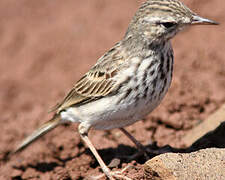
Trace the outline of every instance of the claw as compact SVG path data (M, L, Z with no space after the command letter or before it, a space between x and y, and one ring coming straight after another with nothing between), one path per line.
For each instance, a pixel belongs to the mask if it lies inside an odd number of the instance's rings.
M131 179L128 177L127 177L124 175L123 174L126 170L132 167L131 165L127 165L126 167L119 171L111 171L107 172L107 176L105 172L105 174L103 174L96 176L92 176L85 179L88 180L98 180L102 178L106 175L110 180L114 180L118 179L123 180L133 180Z

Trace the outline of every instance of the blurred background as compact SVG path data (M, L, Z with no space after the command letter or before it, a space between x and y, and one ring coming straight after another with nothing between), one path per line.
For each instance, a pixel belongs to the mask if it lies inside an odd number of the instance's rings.
M90 153L85 153L85 148L80 141L75 125L64 127L59 127L10 161L7 161L7 155L24 137L30 133L39 125L52 116L48 113L49 109L61 100L74 84L97 60L105 52L123 37L130 21L135 12L143 1L139 0L79 0L55 1L45 0L0 0L0 7L0 130L0 175L1 179L19 178L23 179L30 178L51 179L67 177L78 179L99 171L97 163ZM224 24L225 20L225 2L218 0L211 1L199 0L182 0L185 4L200 15L207 18L220 22L220 26L195 26L179 34L173 41L175 56L174 78L169 92L160 107L145 119L127 128L134 136L144 144L155 142L160 146L168 144L175 147L183 147L181 140L185 132L201 122L225 102L225 52L224 44L225 38ZM89 136L98 149L103 149L100 153L106 161L110 161L109 152L114 153L118 151L118 145L134 146L117 130L112 131L92 131Z

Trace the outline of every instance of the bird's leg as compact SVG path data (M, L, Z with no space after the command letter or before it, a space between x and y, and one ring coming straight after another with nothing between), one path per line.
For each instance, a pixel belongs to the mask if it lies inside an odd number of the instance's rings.
M131 141L135 144L138 150L138 152L128 158L128 159L132 160L130 159L134 159L142 155L144 155L146 159L150 159L149 158L147 154L146 148L136 139L127 131L123 128L119 128Z
M157 155L166 153L170 152L174 152L170 146L165 146L162 148L154 150L154 149L144 147L141 143L137 140L127 131L123 128L120 128L121 131L135 144L139 151L133 155L126 158L129 160L132 160L143 155L145 156L146 160L151 159L149 158L155 156ZM149 156L150 153L150 157Z
M82 122L79 126L79 131L81 138L86 144L93 154L97 160L101 167L101 168L106 176L111 180L116 180L113 178L126 179L124 180L129 180L131 179L120 174L123 172L112 172L106 165L98 153L91 141L89 140L88 135L88 131L90 128L90 127L83 123Z
M139 150L143 150L146 148L136 139L127 131L123 128L120 128L121 131L134 143Z

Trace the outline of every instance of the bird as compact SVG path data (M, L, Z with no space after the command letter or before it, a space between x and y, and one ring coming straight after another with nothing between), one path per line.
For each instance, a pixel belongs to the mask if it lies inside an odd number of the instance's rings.
M36 130L16 147L14 153L20 152L31 143L51 130L60 125L66 123L79 123L78 130L81 138L91 151L100 165L102 170L106 176L111 180L118 178L128 179L120 173L111 171L104 162L88 137L88 133L90 129L103 130L108 130L118 128L134 142L138 148L144 148L129 132L125 130L125 127L131 125L140 120L153 111L160 103L166 94L170 86L173 73L174 55L171 40L177 33L190 26L195 25L217 25L218 23L214 21L200 16L191 10L179 0L148 0L142 3L142 4L133 17L123 38L102 56L99 58L94 66L78 80L66 96L53 109L53 117Z

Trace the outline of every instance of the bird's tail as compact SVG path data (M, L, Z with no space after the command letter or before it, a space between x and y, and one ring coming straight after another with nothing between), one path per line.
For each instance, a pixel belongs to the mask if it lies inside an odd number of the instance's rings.
M31 135L24 139L22 143L18 145L14 152L12 153L16 153L21 151L29 145L40 137L42 136L59 125L61 119L59 114L55 114L52 119L51 119L45 123L32 133Z

